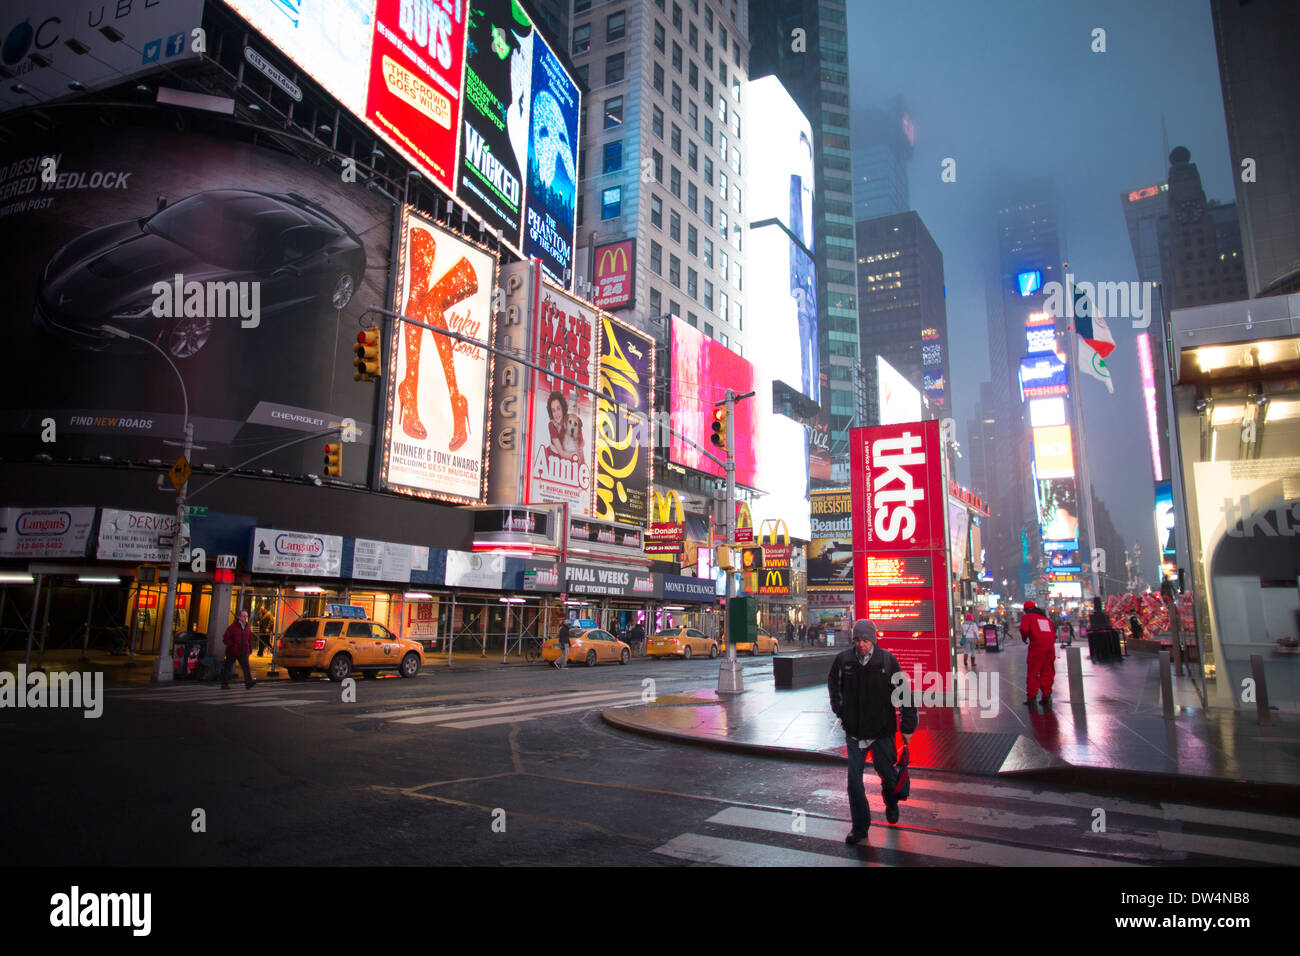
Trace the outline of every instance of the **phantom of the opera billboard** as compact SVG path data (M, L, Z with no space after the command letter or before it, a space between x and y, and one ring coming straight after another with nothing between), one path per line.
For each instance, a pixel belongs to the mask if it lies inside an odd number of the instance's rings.
M422 324L402 320L390 336L386 367L391 370L384 427L381 481L392 490L457 502L476 503L484 500L488 462L486 426L490 413L491 352L438 332L451 330L480 342L492 340L492 292L495 281L495 257L482 248L449 233L408 207L402 214L393 310Z
M883 643L909 674L918 663L925 673L949 673L951 660L948 560L949 542L945 534L944 508L946 495L943 481L939 421L931 421L851 429L850 435L851 479L856 617L873 620Z
M0 384L0 433L10 454L143 462L175 459L187 408L199 464L232 467L266 451L255 467L294 475L321 474L323 447L349 419L357 427L342 456L342 479L362 484L370 476L379 385L353 381L353 347L367 307L388 297L394 209L387 199L361 185L341 185L338 172L259 145L237 124L209 118L203 133L179 131L150 110L71 104L60 108L61 123L0 149L0 276L8 293L9 339L23 371Z

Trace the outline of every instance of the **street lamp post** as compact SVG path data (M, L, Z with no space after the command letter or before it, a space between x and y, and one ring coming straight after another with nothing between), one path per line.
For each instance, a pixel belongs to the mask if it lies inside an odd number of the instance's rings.
M171 680L174 676L171 655L171 640L176 604L181 537L186 515L187 478L178 491L176 507L176 523L172 536L169 567L168 590L164 607L158 656L153 668L152 679L155 683ZM183 378L169 355L150 340L109 325L101 325L101 331L110 336L133 339L143 342L159 353L173 370L181 387L184 413L184 435L183 454L185 461L189 462L193 448L193 429L188 412L188 396Z

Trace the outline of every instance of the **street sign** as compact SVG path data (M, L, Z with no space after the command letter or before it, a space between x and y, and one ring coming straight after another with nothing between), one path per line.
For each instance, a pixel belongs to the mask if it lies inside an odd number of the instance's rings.
M199 506L187 506L186 512L189 517L204 517L209 515L209 510L207 507Z
M173 536L169 534L158 535L158 543L159 547L171 547L173 542ZM180 552L186 552L190 546L191 540L188 536L182 536L180 540Z
M735 539L736 543L751 543L753 540L753 527L735 528Z
M175 489L179 492L189 479L192 472L191 466L183 454L177 460L168 472L169 479Z

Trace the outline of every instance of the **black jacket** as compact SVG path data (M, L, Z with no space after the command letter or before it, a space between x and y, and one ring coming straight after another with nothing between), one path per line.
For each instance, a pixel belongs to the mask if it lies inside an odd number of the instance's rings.
M828 676L828 688L832 710L842 722L846 733L858 739L874 740L891 736L900 728L892 698L895 688L892 675L903 672L895 657L878 644L864 668L859 662L856 649L852 646L836 656ZM918 716L916 706L902 706L901 733L910 734L917 728ZM912 688L912 693L918 693L920 688Z
M570 639L571 631L570 627L566 621L560 628L557 635L558 643L562 645L567 645L571 643Z

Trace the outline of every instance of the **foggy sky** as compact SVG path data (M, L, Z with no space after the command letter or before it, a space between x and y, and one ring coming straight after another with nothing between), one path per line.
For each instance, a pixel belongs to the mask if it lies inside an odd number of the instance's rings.
M1160 127L1163 113L1170 147L1190 148L1209 200L1235 201L1209 0L980 0L917 0L913 3L849 0L848 9L851 97L854 115L902 94L916 129L915 156L908 166L911 206L918 212L944 255L953 416L964 444L981 382L989 379L984 265L997 254L992 208L996 189L1009 179L1049 177L1056 185L1063 256L1078 281L1137 281L1137 275L1119 194L1165 180L1168 164ZM1080 376L1092 480L1127 547L1140 541L1147 584L1155 581L1152 468L1133 329L1126 320L1111 320L1117 348L1108 361L1116 391L1111 396L1097 380ZM949 156L957 161L957 182L940 181L941 162ZM1106 30L1106 53L1092 53L1092 31ZM1123 574L1121 556L1110 556L1111 574ZM1028 462L1006 462L1006 466L1028 469Z

